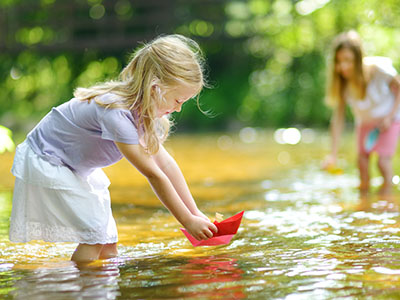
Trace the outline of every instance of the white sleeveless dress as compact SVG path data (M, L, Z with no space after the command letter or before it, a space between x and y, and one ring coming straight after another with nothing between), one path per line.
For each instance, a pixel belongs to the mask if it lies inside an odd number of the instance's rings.
M116 223L112 215L110 196L108 189L110 182L107 177L101 169L97 169L85 178L78 175L65 166L56 166L41 158L30 148L29 144L25 141L17 147L12 173L16 176L13 198L13 204L10 224L9 237L11 242L27 242L33 240L42 240L48 242L72 242L90 244L103 244L116 243L118 239Z

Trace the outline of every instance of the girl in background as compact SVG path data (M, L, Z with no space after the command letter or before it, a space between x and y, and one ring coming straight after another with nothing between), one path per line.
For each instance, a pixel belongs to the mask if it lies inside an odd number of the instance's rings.
M10 227L10 240L16 242L27 242L34 239L50 242L74 242L79 243L72 257L73 261L82 262L113 257L117 255L117 228L112 214L108 187L110 183L101 168L116 163L124 156L146 177L157 196L182 225L198 240L210 238L217 229L197 207L178 165L161 144L167 136L170 125L168 115L175 111L179 112L184 103L199 94L204 85L201 50L194 41L179 35L171 35L158 38L136 51L116 81L111 81L86 88L78 88L70 101L52 109L28 135L26 140L17 148L12 171L16 178Z
M326 99L328 104L335 109L331 121L331 132L332 144L331 153L325 162L325 166L328 167L336 164L340 136L344 126L346 104L350 106L355 119L358 153L358 166L360 177L360 192L364 194L369 190L370 181L369 170L369 161L371 152L375 151L379 155L378 162L378 167L383 177L383 183L380 189L380 194L386 195L391 192L393 175L392 166L392 158L395 152L400 130L400 82L396 75L396 71L391 64L391 59L380 57L363 58L361 39L355 31L351 31L340 34L335 40L333 47L333 57L331 75L328 82ZM366 139L373 138L372 134L379 135L371 150L365 145L371 142Z

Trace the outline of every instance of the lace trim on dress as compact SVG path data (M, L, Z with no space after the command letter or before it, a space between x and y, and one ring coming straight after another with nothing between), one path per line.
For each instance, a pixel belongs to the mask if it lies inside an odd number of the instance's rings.
M118 239L117 235L110 236L103 230L87 230L78 232L72 228L67 227L42 224L38 222L28 222L24 224L12 222L10 226L9 237L10 235L10 241L15 242L28 242L32 240L42 240L46 242L69 242L91 244L105 244L116 243Z

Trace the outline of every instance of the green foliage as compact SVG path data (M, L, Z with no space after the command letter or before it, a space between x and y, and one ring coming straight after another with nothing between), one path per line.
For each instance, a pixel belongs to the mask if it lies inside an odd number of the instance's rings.
M227 3L226 11L229 17L226 26L227 33L236 38L245 38L246 52L265 64L260 67L255 67L251 74L249 91L239 107L237 116L240 121L258 125L283 126L290 124L323 125L327 123L329 114L323 102L327 58L331 41L339 32L353 28L359 31L364 41L367 54L389 56L398 66L400 57L396 46L399 42L399 20L394 12L399 12L400 8L397 1L376 1L338 0L334 1L324 0L320 1L308 0L295 1L285 0L267 1L253 0L251 1L234 1Z
M12 139L12 134L11 130L5 127L0 125L0 154L5 152L6 151L12 151L15 149L15 145Z
M68 100L77 86L88 86L97 82L116 77L126 62L126 55L134 46L116 51L109 51L110 44L107 40L110 36L119 34L118 25L125 32L135 35L142 34L146 28L153 32L151 38L160 33L176 32L188 35L197 40L205 51L209 66L209 79L214 88L203 91L200 106L205 110L210 110L208 116L200 112L195 105L186 105L182 113L176 116L180 127L189 130L217 130L235 128L243 126L287 126L292 125L327 126L330 114L323 101L326 69L331 41L339 32L353 28L358 30L364 41L367 55L389 56L400 70L400 53L397 48L400 43L400 6L397 0L246 0L201 2L200 0L189 3L179 2L171 9L176 17L172 27L149 23L133 26L128 25L141 16L145 19L152 16L151 9L139 5L142 1L121 0L114 2L96 0L72 2L81 9L75 12L81 28L58 27L53 25L57 19L63 20L64 7L62 2L51 0L32 1L29 5L21 1L1 0L0 5L0 16L7 16L9 33L0 30L0 44L4 49L0 53L0 123L16 130L26 130L54 106ZM88 41L88 45L97 41L99 48L79 46ZM28 9L23 6L36 4L35 9ZM110 28L109 24L111 19L118 26Z
M0 55L0 64L7 72L4 80L0 84L0 88L4 92L0 94L0 113L9 126L17 130L24 130L24 125L30 126L51 109L51 107L58 105L70 99L72 95L74 87L81 86L88 86L104 80L113 78L118 75L118 72L121 67L118 61L115 57L100 58L87 60L82 58L67 54L62 54L51 57L44 56L32 51L25 51L14 57ZM79 59L83 60L82 64L75 64Z

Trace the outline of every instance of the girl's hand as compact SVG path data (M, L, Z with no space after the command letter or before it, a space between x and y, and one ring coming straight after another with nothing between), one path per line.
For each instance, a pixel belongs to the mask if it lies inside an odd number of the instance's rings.
M337 160L336 156L332 155L328 155L324 160L321 165L321 168L324 170L329 170L330 168L334 168L336 166Z
M204 219L204 218L198 216L192 215L190 220L186 223L188 224L183 224L188 232L196 239L199 240L206 240L212 237L213 237L213 232L217 233L218 229L217 228L214 224L209 221Z
M379 126L379 130L382 132L386 131L392 124L393 122L393 118L390 116L388 116L384 118L383 117L382 121Z
M199 210L198 210L192 214L199 217L200 217L208 221L210 221L208 217Z

